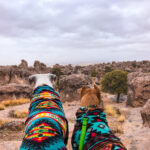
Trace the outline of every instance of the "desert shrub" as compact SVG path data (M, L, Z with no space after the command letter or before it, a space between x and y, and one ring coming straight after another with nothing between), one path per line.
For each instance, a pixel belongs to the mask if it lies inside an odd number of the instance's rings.
M16 65L12 65L13 68L18 68L20 67Z
M120 125L118 125L116 126L112 129L113 134L114 133L124 134L123 133L123 127Z
M125 115L121 114L118 118L118 121L122 123L125 121Z
M124 114L122 113L120 109L115 107L111 105L106 105L105 108L105 113L110 116L118 119L116 120L121 123L123 123L125 120L126 119Z
M117 94L117 102L119 103L120 94L122 93L126 94L127 92L127 75L128 73L124 71L118 70L114 70L114 71L106 73L103 78L101 82L102 86L102 90L103 92L107 92L111 94Z
M2 101L0 104L1 105L5 107L12 106L19 105L27 103L31 102L30 101L29 99L18 99L14 100L10 100Z
M91 77L95 77L99 74L98 73L94 68L91 73Z
M105 111L107 115L115 117L117 117L117 113L115 109L114 110L114 106L110 105L106 105L105 107Z
M10 121L2 119L0 119L0 126L1 126L9 122L10 122Z
M111 67L107 66L105 66L105 73L107 73L113 71L113 69Z
M137 66L136 62L133 62L132 65L133 68L136 68Z
M59 83L61 75L63 75L63 72L62 72L60 67L53 67L52 69L52 73L56 75L57 77L57 81L56 86L58 87L55 87L59 89Z
M26 118L28 114L28 111L26 110L19 111L17 110L12 110L9 112L9 116L15 118Z
M4 104L0 104L0 110L4 110L5 109L5 105Z

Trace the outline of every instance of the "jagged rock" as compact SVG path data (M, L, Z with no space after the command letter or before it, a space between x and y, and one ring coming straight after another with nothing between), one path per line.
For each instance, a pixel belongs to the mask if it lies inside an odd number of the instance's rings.
M81 87L85 85L86 86L91 84L92 83L91 78L83 74L71 74L73 75L63 76L60 80L60 82L59 87L61 95L61 99L64 101L69 101L78 100L80 99L80 95L78 91Z
M28 64L26 60L22 59L21 62L22 63L18 66L21 68L26 69L28 68Z
M25 69L21 69L17 68L18 69L12 68L10 71L10 82L9 83L25 84L29 83L28 82L28 78L31 74L31 72Z
M141 115L143 120L143 125L146 127L150 127L150 98L146 103L141 111Z
M0 67L0 85L4 85L9 83L10 81L10 67Z
M71 75L73 72L73 68L71 64L70 64L66 66L62 69L63 74L66 75Z
M55 64L54 66L53 64L52 73L56 74L54 73L59 70L59 73L60 71L62 76L62 74L65 75L69 75L73 73L73 68L71 64L64 66L59 64Z
M149 98L150 100L150 73L146 73L137 72L133 73L130 73L128 76L128 91L127 96L128 94L127 99L127 105L134 106L132 107L144 106L144 105Z
M6 99L16 99L16 98L18 99L23 97L25 98L29 98L31 95L32 91L32 87L30 85L24 84L20 84L12 83L10 84L5 84L7 85L0 86L0 101L2 101Z
M17 67L11 66L8 66L4 67L0 67L0 85L3 85L11 83L24 84L25 84L29 81L26 81L29 79L27 79L30 74L31 76L31 72L25 69L21 69Z
M36 60L34 63L34 69L38 72L45 70L47 66L43 63L40 62Z

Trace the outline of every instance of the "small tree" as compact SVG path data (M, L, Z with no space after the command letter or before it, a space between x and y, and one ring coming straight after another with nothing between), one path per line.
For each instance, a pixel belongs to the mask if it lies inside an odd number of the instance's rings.
M107 66L105 66L105 73L107 73L113 71L113 69L111 67Z
M136 68L137 66L136 62L133 62L132 65L133 68Z
M91 77L95 77L99 74L98 73L94 68L91 73Z
M63 75L63 72L62 72L60 67L53 67L52 69L52 73L56 75L57 77L57 83L56 83L58 90L59 88L59 84L60 76Z
M117 94L117 101L119 104L120 94L122 93L126 94L127 92L127 75L128 73L124 71L118 70L114 70L114 71L106 73L104 76L104 77L101 82L102 84L102 91L107 92L111 94Z

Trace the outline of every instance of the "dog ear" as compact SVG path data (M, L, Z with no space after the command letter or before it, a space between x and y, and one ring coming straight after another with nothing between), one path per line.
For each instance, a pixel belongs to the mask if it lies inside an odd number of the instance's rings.
M81 90L81 96L82 98L84 94L85 96L86 90L87 89L84 85Z
M57 76L54 74L49 74L50 79L53 83L54 82L57 80Z
M29 75L28 81L30 85L34 86L36 82L36 78L35 75L31 75L30 77Z
M101 97L100 90L97 86L97 85L94 84L94 92L100 100Z
M100 91L101 90L97 87L98 86L94 84L94 88L95 92L99 93Z

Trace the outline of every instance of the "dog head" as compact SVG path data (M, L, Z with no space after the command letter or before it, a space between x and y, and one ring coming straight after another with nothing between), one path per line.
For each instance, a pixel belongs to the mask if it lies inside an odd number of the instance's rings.
M93 88L82 87L81 92L81 106L83 107L92 106L93 105L100 106L101 100L101 96L99 88L98 88L95 84Z
M48 73L49 74L36 74L29 76L29 82L33 87L34 85L34 89L35 88L39 86L44 85L44 84L49 86L53 88L53 83L56 79L56 75Z

